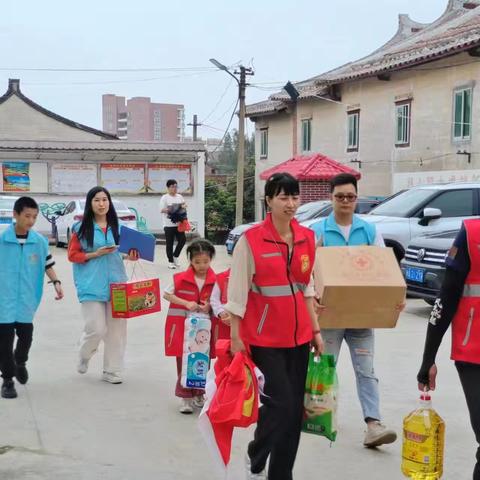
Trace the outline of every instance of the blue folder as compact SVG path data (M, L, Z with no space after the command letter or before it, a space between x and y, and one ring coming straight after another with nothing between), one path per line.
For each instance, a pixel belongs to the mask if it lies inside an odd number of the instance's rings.
M154 261L155 237L149 234L145 234L133 229L123 226L120 228L120 241L118 251L127 254L132 249L138 250L140 258L153 262Z

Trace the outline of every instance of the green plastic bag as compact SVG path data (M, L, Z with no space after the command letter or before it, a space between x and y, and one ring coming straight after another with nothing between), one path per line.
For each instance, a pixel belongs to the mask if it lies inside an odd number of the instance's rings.
M304 400L304 413L302 429L305 432L324 436L333 442L336 440L337 430L337 404L338 382L335 365L334 355L325 354L320 357L316 357L311 352L309 360Z

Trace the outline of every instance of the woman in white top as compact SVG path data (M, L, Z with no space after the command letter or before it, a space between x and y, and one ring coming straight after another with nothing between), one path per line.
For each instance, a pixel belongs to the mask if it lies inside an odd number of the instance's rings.
M185 201L182 195L177 193L177 180L171 179L166 182L167 189L167 193L161 197L160 204L160 210L162 214L163 224L166 240L166 252L169 264L168 265L169 269L174 269L180 266L179 259L180 254L186 242L186 236L184 232L179 232L177 223L172 222L169 216L174 205L181 205L185 206ZM175 240L176 238L177 244L174 251L173 249Z

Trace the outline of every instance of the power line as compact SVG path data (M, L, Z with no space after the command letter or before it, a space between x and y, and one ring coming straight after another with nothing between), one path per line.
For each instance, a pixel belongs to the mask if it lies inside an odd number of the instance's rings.
M236 102L235 106L232 112L230 119L226 128L223 136L219 143L211 153L210 151L210 155L213 155L222 145L228 133L235 114L239 103L239 97Z
M207 74L214 73L209 71L207 72L198 72L194 73L173 75L157 77L153 77L140 79L110 80L105 81L65 82L23 82L24 85L33 86L69 86L74 85L78 86L83 85L100 85L111 84L134 83L145 82L168 79L177 78L184 78L197 76Z
M213 71L218 70L214 67L207 66L209 67L172 67L150 68L73 68L37 68L15 67L0 67L0 71L24 71L47 72L116 72L114 73L123 72L151 72L176 71L180 72L187 71Z
M207 128L208 128L212 130L219 131L223 132L224 130L222 128L218 128L207 124L203 124L202 122L201 126Z
M201 123L205 123L212 115L217 109L228 91L233 81L233 78L230 78L230 80L227 85L224 91L215 105L208 115L201 121Z
M236 98L231 104L228 108L229 109L225 110L223 114L219 117L213 121L210 122L210 124L216 124L220 122L224 118L227 113L231 111L231 108L235 105L233 104L238 104L239 100Z

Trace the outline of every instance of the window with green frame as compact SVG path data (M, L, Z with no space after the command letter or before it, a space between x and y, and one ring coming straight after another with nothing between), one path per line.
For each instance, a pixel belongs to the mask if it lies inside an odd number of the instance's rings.
M348 128L347 151L358 151L359 145L359 128L360 110L351 111L347 112Z
M268 129L265 128L260 130L260 158L267 158L268 156Z
M398 147L407 147L410 145L411 125L411 100L401 102L397 102L395 107L396 111L396 134L395 145Z
M472 116L472 88L465 88L454 91L454 117L453 134L454 140L467 140L471 138Z
M312 132L311 119L305 119L301 121L302 143L302 152L310 152L311 150L311 134Z

